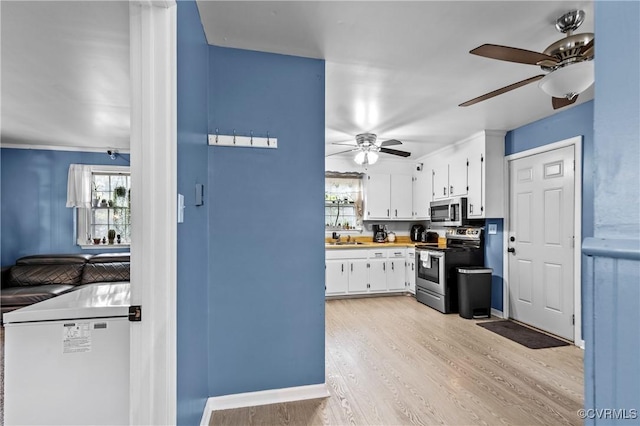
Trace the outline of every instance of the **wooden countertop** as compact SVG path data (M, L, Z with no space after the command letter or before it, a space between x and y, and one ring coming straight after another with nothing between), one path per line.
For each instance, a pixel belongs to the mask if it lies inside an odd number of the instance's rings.
M375 248L388 248L401 247L403 248L414 247L416 243L410 240L410 236L397 236L395 242L391 243L390 242L380 243L372 241L372 236L368 235L369 236L359 236L351 237L350 241L356 241L360 244L346 244L338 245L330 244L335 241L331 238L325 238L325 249L353 249L364 248L368 249ZM341 240L343 242L347 241L346 237L342 237Z

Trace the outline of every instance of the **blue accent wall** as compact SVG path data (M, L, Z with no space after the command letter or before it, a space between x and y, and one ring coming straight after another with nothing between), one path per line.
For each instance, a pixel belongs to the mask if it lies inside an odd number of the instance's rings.
M209 393L208 382L209 356L208 275L208 244L207 237L209 199L201 206L195 206L195 184L207 185L208 169L207 151L208 71L208 47L196 3L192 1L178 1L177 7L177 156L178 192L185 196L184 222L178 224L177 241L178 260L177 265L177 425L199 425Z
M2 148L0 152L1 200L1 265L6 266L14 264L16 259L23 256L37 254L72 253L94 253L110 251L103 248L94 250L83 250L76 244L75 233L75 209L66 207L68 172L70 164L129 165L129 155L120 155L113 161L106 153Z
M503 266L504 246L503 235L504 221L501 217L497 219L486 219L484 232L485 238L485 266L493 269L492 275L491 298L491 307L499 311L503 312ZM496 225L497 230L496 234L489 234L489 225Z
M267 136L278 137L278 149L209 147L209 266L210 351L209 388L212 396L324 383L324 228L323 205L324 179L324 61L297 57L210 46L209 97L209 133L229 134Z
M640 409L640 191L640 30L638 24L640 13L640 3L636 1L595 1L595 31L597 35L595 69L596 77L594 119L594 238L586 238L582 251L589 256L584 299L585 315L585 409L627 410L625 418L587 418L584 424L638 424L638 419L628 414L630 409Z

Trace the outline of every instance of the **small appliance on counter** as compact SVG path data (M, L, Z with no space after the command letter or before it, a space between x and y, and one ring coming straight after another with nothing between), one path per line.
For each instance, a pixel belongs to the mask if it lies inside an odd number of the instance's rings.
M390 231L387 234L387 238L388 242L392 243L395 242L396 238L396 236L394 232Z
M383 225L372 225L372 229L374 234L373 237L373 241L376 242L382 243L386 242L387 236L387 234L385 230Z
M423 235L425 231L425 227L422 225L418 224L411 226L410 237L412 242L422 242L423 240Z
M439 235L437 232L429 231L425 231L423 240L421 241L428 243L438 243Z

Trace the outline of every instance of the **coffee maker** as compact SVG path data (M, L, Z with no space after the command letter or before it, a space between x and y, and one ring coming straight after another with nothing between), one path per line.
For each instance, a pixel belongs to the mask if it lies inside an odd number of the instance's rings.
M373 233L374 233L373 237L373 241L376 242L383 243L386 241L387 235L383 225L372 225Z

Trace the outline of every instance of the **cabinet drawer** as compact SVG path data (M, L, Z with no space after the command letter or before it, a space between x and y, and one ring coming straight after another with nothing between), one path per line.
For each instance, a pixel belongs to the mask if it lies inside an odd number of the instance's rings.
M369 259L386 258L388 257L388 250L386 249L371 249L369 250L368 251Z
M325 251L325 259L366 259L368 254L368 250L364 249L358 250L331 249Z
M388 249L388 257L391 258L405 258L406 256L406 249Z

